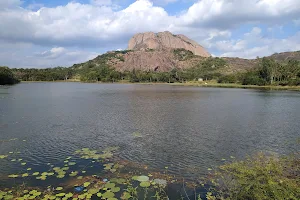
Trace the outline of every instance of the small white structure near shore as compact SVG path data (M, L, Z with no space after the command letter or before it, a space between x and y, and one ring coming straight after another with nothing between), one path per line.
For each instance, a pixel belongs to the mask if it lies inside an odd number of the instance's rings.
M203 78L198 78L198 82L203 82Z

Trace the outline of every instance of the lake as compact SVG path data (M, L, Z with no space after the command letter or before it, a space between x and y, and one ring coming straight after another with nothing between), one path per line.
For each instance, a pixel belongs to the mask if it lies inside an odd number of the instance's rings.
M231 160L231 156L240 159L260 151L282 154L288 154L294 151L299 147L296 143L300 136L300 93L289 91L268 91L237 89L203 88L162 85L114 84L53 83L24 83L13 86L0 86L0 155L8 155L17 153L16 158L21 158L27 167L40 171L45 170L47 162L56 167L77 150L82 148L99 149L115 146L120 147L116 154L118 159L148 166L148 170L161 171L168 167L168 173L191 180L196 176L205 176L208 172L208 168L215 168L225 162L221 159ZM15 184L14 180L7 178L8 174L21 172L24 167L18 162L13 162L9 159L2 159L0 166L0 188ZM77 163L83 162L79 157L72 160ZM94 172L98 170L94 166Z

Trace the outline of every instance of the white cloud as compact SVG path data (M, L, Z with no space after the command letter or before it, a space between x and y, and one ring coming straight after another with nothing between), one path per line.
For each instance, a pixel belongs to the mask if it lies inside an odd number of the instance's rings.
M220 41L216 43L215 48L226 53L221 54L222 57L236 57L251 58L255 58L258 56L267 56L277 52L295 51L300 49L300 31L291 36L284 39L268 38L262 37L261 30L258 28L254 27L251 32L245 34L243 39L226 41ZM227 45L219 45L219 43L225 44Z
M281 24L297 16L300 16L299 8L300 9L300 0L202 0L199 1L189 8L185 15L181 16L181 23L184 25L197 26L208 27L231 28L244 23L255 22L275 24Z
M280 26L290 22L299 23L300 15L300 0L200 0L193 4L188 10L177 15L170 15L163 7L157 6L157 0L137 0L126 8L117 10L113 0L89 0L90 4L84 4L72 1L66 5L49 8L43 7L37 10L20 7L23 1L17 0L0 0L0 40L12 43L24 43L34 45L30 52L37 58L50 64L49 59L68 64L70 59L70 51L74 53L72 49L76 49L75 54L82 48L96 48L102 52L108 50L126 48L127 42L132 35L139 32L152 31L156 32L168 30L172 32L185 34L211 50L216 50L225 55L252 57L256 53L260 55L267 54L278 49L271 42L280 44L281 49L297 49L297 38L291 37L286 39L286 41L266 38L262 37L262 30L256 28L239 39L233 38L232 33L241 24L263 24L269 27ZM39 47L44 47L44 53L34 54ZM170 3L177 0L162 0L161 3ZM89 53L84 51L82 58L88 57ZM292 46L291 43L296 41L296 45ZM250 50L246 53L242 53L246 49ZM72 63L76 63L75 59Z
M0 0L0 10L3 9L12 8L20 6L22 3L20 0Z

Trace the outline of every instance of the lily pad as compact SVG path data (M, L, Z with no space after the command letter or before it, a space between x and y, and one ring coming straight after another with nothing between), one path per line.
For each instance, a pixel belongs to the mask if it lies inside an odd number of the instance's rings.
M91 183L90 182L86 182L82 185L85 187L88 187Z
M55 195L58 197L63 197L67 194L65 193L60 193Z
M3 159L8 157L8 155L0 155L0 159Z
M130 199L132 196L129 194L131 193L125 192L122 194L122 199L127 200L125 199Z
M10 178L16 178L20 176L16 174L12 174L7 176Z
M102 198L106 199L111 198L112 198L116 195L112 192L108 191L102 194Z
M69 193L64 196L68 198L69 198L73 197L73 193Z
M92 188L88 190L88 193L91 194L95 194L99 192L99 189L95 188Z
M69 161L68 165L72 166L77 164L74 162L70 162Z
M101 197L102 195L102 193L97 193L97 197Z
M112 190L111 191L115 193L119 192L120 191L120 187L114 187L110 189Z
M137 176L137 181L144 182L149 181L149 177L147 176L139 176L138 178Z
M63 190L63 187L58 187L54 190L60 191Z
M111 188L115 187L115 183L106 183L104 187L107 188Z
M150 187L151 183L150 185L150 182L146 181L144 181L140 183L140 186L145 188Z

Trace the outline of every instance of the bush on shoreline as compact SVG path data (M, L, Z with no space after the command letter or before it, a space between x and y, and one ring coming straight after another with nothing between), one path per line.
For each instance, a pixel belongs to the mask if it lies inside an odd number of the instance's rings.
M12 72L8 67L4 67L0 66L0 85L10 85L18 83L19 81L16 79L15 78Z
M218 199L257 200L280 199L286 199L295 200L300 199L300 165L299 154L284 158L273 156L269 156L261 153L243 161L238 161L221 166L211 181L212 187L210 195L208 197L209 200Z

